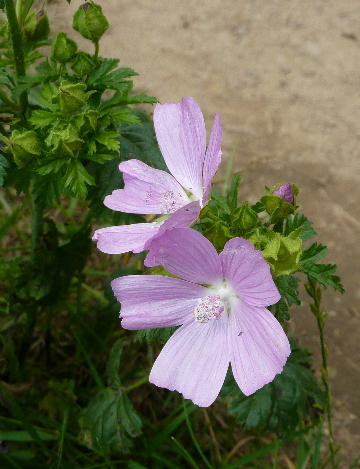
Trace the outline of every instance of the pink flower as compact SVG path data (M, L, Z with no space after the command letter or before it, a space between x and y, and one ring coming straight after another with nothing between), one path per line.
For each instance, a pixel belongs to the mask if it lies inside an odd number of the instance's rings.
M294 197L292 188L290 183L287 183L281 186L273 192L273 195L276 195L281 197L287 202L290 204L293 204L294 202Z
M199 106L192 97L183 98L182 103L173 103L157 104L154 111L154 123L157 140L167 166L172 174L152 168L140 161L134 159L120 163L119 168L123 173L125 188L116 190L104 199L104 204L110 209L128 213L170 215L194 201L191 211L193 218L189 221L189 214L184 212L185 218L177 220L178 226L186 227L196 220L202 207L208 202L212 179L216 172L220 162L222 153L220 148L222 136L222 131L219 114L216 114L208 146L206 149L206 130L203 116ZM147 241L157 234L162 222L103 228L95 232L93 240L98 242L98 248L105 253L142 252Z
M145 262L148 266L161 265L168 271L179 278L152 275L142 276L129 276L116 279L112 282L112 288L121 305L122 326L126 329L147 329L182 325L167 342L154 364L149 379L155 385L183 393L184 397L203 407L211 405L220 391L230 362L235 379L244 394L249 395L274 379L275 375L281 372L290 353L289 342L281 326L275 318L265 307L275 303L281 298L271 276L269 266L250 242L241 238L234 238L227 243L219 256L214 247L203 235L189 228L175 228L150 242L150 251Z

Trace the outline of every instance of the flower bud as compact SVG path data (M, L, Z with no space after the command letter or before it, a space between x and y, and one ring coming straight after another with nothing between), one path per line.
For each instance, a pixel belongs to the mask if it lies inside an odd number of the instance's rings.
M76 12L73 19L73 28L81 34L85 38L90 40L95 43L97 43L106 30L109 28L109 24L105 16L103 15L101 6L96 4L91 1L85 4L80 6Z
M89 72L93 69L94 65L90 55L84 52L81 51L76 54L76 58L71 66L71 68L74 72L82 77L89 74Z
M23 167L28 163L35 159L36 157L41 155L41 147L40 142L35 131L28 131L22 134L18 130L14 130L10 138L10 147L13 154L15 162L19 168Z
M294 203L294 195L291 184L290 183L286 183L277 189L273 191L273 195L276 195L282 197L287 203L292 204Z
M276 275L288 275L295 271L299 270L299 263L302 252L302 242L300 238L295 235L290 234L287 238L278 233L271 231L269 234L269 240L270 240L263 251L263 255L267 262L269 263L272 270Z
M276 185L272 192L267 187L267 194L260 199L265 208L266 212L270 215L270 219L271 223L275 223L280 222L284 219L291 214L295 213L296 207L295 205L296 201L296 197L298 193L298 188L293 184L284 184L286 185L276 188ZM289 200L293 200L290 204Z
M244 204L236 209L235 214L233 221L233 227L236 232L238 236L242 236L246 232L252 230L257 225L258 221L258 216L256 212L249 207L246 201Z
M50 33L50 27L48 18L43 9L37 15L35 11L27 17L23 31L23 43L26 48L37 42L42 41L47 39Z
M88 93L85 93L86 85L82 83L70 84L66 82L62 82L60 85L60 90L58 94L58 97L62 114L66 114L73 113L78 111L86 104L86 100L88 96Z
M77 44L72 40L68 38L66 33L60 31L55 37L53 43L51 53L51 59L58 63L65 64L70 61L73 57L77 50Z

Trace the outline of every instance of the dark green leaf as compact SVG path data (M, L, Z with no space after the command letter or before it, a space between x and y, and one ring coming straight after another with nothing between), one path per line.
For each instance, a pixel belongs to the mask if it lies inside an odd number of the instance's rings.
M311 262L305 262L301 264L302 266L302 271L306 274L311 278L315 279L325 287L330 286L342 293L345 291L343 285L341 284L340 277L332 274L337 270L337 266L332 264L315 264Z
M279 302L269 308L274 314L280 323L290 319L289 311L289 307L293 304L301 305L301 302L298 296L297 285L298 287L298 280L295 276L291 275L286 275L284 276L279 276L274 279L276 285L282 297Z
M166 343L169 339L177 327L167 327L167 328L144 330L135 331L134 336L134 342L145 342L150 345L155 337L158 341L162 343Z
M123 160L133 159L137 159L157 169L168 171L162 155L159 149L156 139L153 123L143 122L141 126L137 125L125 125L121 126L120 142L121 148L121 156Z
M301 227L301 233L298 235L302 241L306 241L306 240L310 239L316 235L316 233L311 226L312 222L303 215L297 212L294 216L290 215L287 217L285 225L284 236L288 236L292 232Z
M310 368L312 360L308 351L300 349L296 341L290 340L292 352L282 373L276 376L273 381L249 396L245 396L238 387L231 374L229 372L223 391L224 397L230 400L229 412L236 415L236 421L242 424L247 428L254 428L261 433L269 433L275 430L281 437L292 431L299 425L307 424L309 419L313 422L317 421L325 406L325 396Z
M6 175L6 168L10 167L9 166L9 164L7 160L4 156L0 155L0 187L2 187L3 186Z
M124 346L124 342L120 340L117 340L112 347L109 358L107 364L107 373L110 387L120 387L121 385L119 376L119 372L120 360L122 352Z
M102 448L105 452L110 454L127 453L132 445L132 441L128 438L140 435L142 423L123 389L113 389L107 388L96 395L90 402L85 411L84 420L84 428L90 431L90 435L94 446Z
M44 208L53 208L53 202L60 203L61 188L62 184L61 180L62 174L51 174L42 176L35 181L33 189L33 194L36 202Z
M315 262L322 258L326 256L327 252L327 247L321 244L315 243L314 243L307 249L302 253L301 261L302 263L307 262Z

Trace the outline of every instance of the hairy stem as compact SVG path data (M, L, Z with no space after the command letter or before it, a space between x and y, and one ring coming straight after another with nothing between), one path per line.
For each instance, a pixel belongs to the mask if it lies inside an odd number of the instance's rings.
M5 2L6 11L13 52L15 69L17 80L21 77L26 75L26 71L24 58L24 54L20 29L13 0L4 0ZM28 101L27 92L25 91L20 94L19 101L20 109L24 114L28 106Z
M313 313L316 318L319 331L321 350L322 360L321 375L325 390L326 400L326 410L329 432L329 446L331 457L331 463L332 469L336 469L335 456L336 453L334 441L331 411L331 397L329 383L329 377L327 363L327 348L324 333L324 328L327 315L327 311L321 308L321 291L317 281L308 277L308 282L305 287L309 296L315 301L310 306Z

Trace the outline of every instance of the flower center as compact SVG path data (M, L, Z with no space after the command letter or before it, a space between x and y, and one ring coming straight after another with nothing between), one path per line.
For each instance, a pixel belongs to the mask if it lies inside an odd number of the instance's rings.
M179 203L179 195L181 194L176 195L172 190L169 190L161 192L160 197L161 202L160 206L161 212L162 214L167 213L172 213L176 211L177 209L181 207L181 203Z
M213 318L220 319L221 315L224 311L224 307L221 303L221 299L219 295L211 294L206 297L198 300L198 304L194 311L195 318L195 322L201 323L205 323L209 322Z

